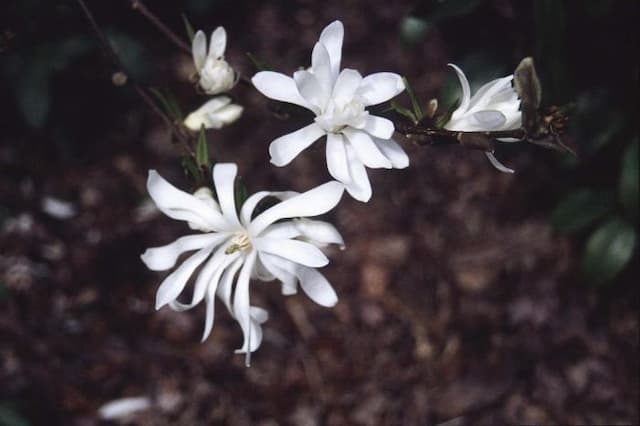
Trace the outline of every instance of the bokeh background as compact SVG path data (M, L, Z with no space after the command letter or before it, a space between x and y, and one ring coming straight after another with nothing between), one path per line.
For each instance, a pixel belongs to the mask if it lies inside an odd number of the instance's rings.
M622 0L315 1L148 1L147 6L187 42L182 16L207 33L222 24L229 33L228 61L246 77L255 73L247 51L287 74L308 64L312 47L324 25L338 18L346 24L343 65L363 72L392 71L406 75L424 103L433 96L449 107L459 96L457 79L445 64L454 62L463 68L474 86L511 72L523 56L534 55L543 84L544 105L573 105L567 142L579 152L577 158L522 144L503 146L497 155L518 173L506 176L493 169L482 154L457 147L420 147L398 137L412 159L406 170L369 170L375 194L367 205L346 197L329 217L344 234L348 250L331 252L332 263L324 270L341 298L333 310L316 306L302 294L285 298L274 283L253 283L252 302L271 311L263 344L246 369L243 356L233 354L242 338L238 325L220 308L212 336L203 345L199 342L204 316L202 308L183 313L153 309L154 293L163 276L147 271L138 257L146 247L164 244L183 234L186 227L155 212L144 191L147 169L154 168L179 187L191 189L168 131L129 88L112 84L113 69L75 1L8 0L0 9L0 425L98 425L97 409L107 402L126 397L148 397L153 407L118 421L127 424L331 425L638 424L638 138L637 134L638 2ZM277 136L298 128L305 118L277 119L256 91L240 84L231 93L247 110L237 124L208 134L213 161L236 161L250 192L265 189L305 190L327 180L322 143L305 152L286 168L273 168L268 161L267 144ZM172 94L186 112L204 101L188 81L192 62L125 1L86 1L130 72L141 85Z

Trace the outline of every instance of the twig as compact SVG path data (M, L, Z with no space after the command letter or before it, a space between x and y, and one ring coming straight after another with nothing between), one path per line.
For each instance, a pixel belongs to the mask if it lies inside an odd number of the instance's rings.
M192 51L188 44L186 43L168 27L154 14L148 9L142 1L138 0L129 0L132 9L137 10L142 15L161 32L180 49L189 55L191 55Z
M182 129L171 120L155 103L141 86L127 77L131 82L130 84L138 95L144 102L157 116L161 118L177 137L182 144L188 154L194 156L195 154L189 142L189 138L184 134ZM76 0L85 15L102 46L111 59L115 67L122 73L127 76L126 68L105 35L100 28L91 12L88 8L84 0Z

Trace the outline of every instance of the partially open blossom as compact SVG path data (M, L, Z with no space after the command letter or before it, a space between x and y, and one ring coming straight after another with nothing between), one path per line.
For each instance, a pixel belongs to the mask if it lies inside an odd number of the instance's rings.
M184 121L185 126L191 130L197 131L203 126L207 129L219 129L234 122L242 115L243 107L237 104L231 103L231 98L224 96L217 96L208 101L195 111L189 114Z
M444 127L449 130L460 131L484 131L513 130L522 127L522 117L519 109L520 103L517 93L512 86L513 75L493 80L484 85L471 97L470 85L463 71L454 64L449 64L456 72L462 88L462 97L460 105L453 113L450 120ZM509 173L515 172L501 164L492 153L488 152L486 154L490 161L498 170ZM499 139L504 142L511 142L517 140L511 139Z
M151 197L161 211L171 218L187 222L190 228L203 233L184 236L165 246L147 249L141 257L149 269L157 271L169 270L175 266L179 256L186 252L196 251L162 281L156 295L156 310L166 305L178 312L192 308L204 300L206 304L206 316L203 340L211 333L214 320L214 300L216 295L222 300L231 314L238 322L244 334L244 344L237 352L250 353L260 346L262 339L261 325L269 318L266 310L250 305L249 286L251 278L267 281L276 279L281 282L283 295L295 293L299 283L305 293L318 304L329 307L337 303L337 296L331 285L316 268L327 265L329 260L319 248L326 244L343 245L342 237L331 224L306 218L326 213L338 203L345 188L340 183L332 181L303 193L260 191L247 198L238 214L234 197L234 182L237 172L236 164L227 163L214 165L213 178L218 201L214 200L210 189L199 189L193 196L176 188L151 169L146 186ZM186 303L178 300L189 279L200 265L190 302ZM254 211L258 204L268 197L280 199L279 203L254 216Z
M195 66L199 76L199 84L205 93L213 95L229 91L235 84L237 80L236 75L233 69L224 59L224 53L226 48L227 36L224 27L219 27L214 30L211 36L208 52L207 53L206 37L203 31L198 31L195 35L192 41L192 53Z
M344 29L341 21L335 21L324 29L312 52L311 68L294 72L293 78L279 73L266 71L257 73L252 79L254 86L263 94L269 98L298 105L311 110L316 116L314 122L303 128L274 140L269 148L272 163L277 166L284 166L291 162L297 155L319 139L326 135L326 156L329 173L344 185L351 196L365 202L370 199L372 191L365 167L374 168L406 168L409 163L408 157L399 145L391 138L394 132L394 125L390 120L369 114L366 107L387 101L403 91L405 86L400 75L387 72L377 73L362 77L358 71L351 69L340 70Z

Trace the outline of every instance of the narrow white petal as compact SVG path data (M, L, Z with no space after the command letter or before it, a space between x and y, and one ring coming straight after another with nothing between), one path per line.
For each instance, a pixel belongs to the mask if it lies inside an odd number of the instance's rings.
M301 241L288 239L280 239L264 237L253 238L253 244L256 249L262 252L274 254L299 264L312 267L321 267L327 265L329 261L325 255L315 246L309 243Z
M507 173L511 173L509 174L515 173L515 170L509 168L503 165L492 153L488 152L485 153L491 164L497 169L502 172Z
M227 222L231 223L239 227L241 226L237 215L235 203L235 188L234 184L237 173L237 165L234 163L217 163L213 169L213 178L220 207L223 214Z
M150 170L147 181L147 189L151 197L159 209L166 215L174 219L191 222L200 228L219 231L229 229L229 225L220 213L212 206L192 195L178 189L169 183L154 170Z
M327 136L326 151L326 158L328 170L332 177L341 182L346 184L351 180L346 154L344 136L340 134L329 133Z
M319 114L326 104L328 97L328 92L320 84L315 75L305 70L294 72L294 81L295 81L299 92L309 105L313 107L313 112L317 115Z
M458 108L453 113L451 117L453 121L453 119L457 119L463 115L467 111L470 101L470 86L468 81L464 73L459 67L452 63L447 64L454 69L457 75L461 85L462 92L462 96L460 104Z
M301 235L301 232L294 221L288 220L289 221L284 221L273 224L267 227L261 234L262 237L274 238L279 239L288 239L295 238Z
M355 199L362 202L368 202L372 195L372 191L371 187L364 164L360 161L351 146L347 146L347 156L350 169L350 174L352 177L352 182L345 186L348 193Z
M271 192L267 191L260 191L248 197L241 208L240 215L240 219L242 224L245 228L249 226L253 212L258 204L265 198L271 195Z
M215 247L229 236L225 233L210 233L206 234L191 235L182 237L167 245L159 247L149 248L141 255L141 259L150 270L159 271L168 270L174 266L179 256L186 252L200 249L206 246L210 245Z
M392 168L391 162L382 153L369 135L363 131L347 128L343 130L343 132L350 143L358 158L365 166L372 168Z
M279 264L283 262L288 262L292 265L294 264L289 261L277 256L262 252L260 252L259 257L264 266L282 283L281 290L283 295L291 295L297 293L297 285L298 279L293 273L286 269L283 269ZM292 270L296 267L291 266L290 270Z
M133 413L151 408L152 404L151 399L145 396L143 397L134 397L117 399L104 404L98 410L98 416L103 420L117 421L119 419L125 418L132 415ZM10 415L7 415L6 420L8 417L7 423L3 422L3 423L8 424L11 419ZM19 421L13 422L10 424L23 424Z
M365 106L375 105L387 101L401 93L405 88L404 83L401 76L397 74L388 72L379 72L364 77L357 92L364 102Z
M334 21L323 29L323 30L318 41L324 45L330 57L332 73L334 77L338 75L341 63L341 57L344 34L344 28L342 22L338 21Z
M397 169L402 169L408 167L409 163L409 157L398 143L391 139L378 139L380 138L372 138L374 142L383 154L390 160L393 167Z
M205 63L206 57L206 36L203 31L198 30L192 41L192 54L194 62L196 68L199 73Z
M390 139L393 135L395 129L394 125L392 121L382 117L372 116L374 115L368 115L365 120L365 124L362 130L364 130L373 136L382 139Z
M212 34L210 39L209 52L208 56L214 58L219 58L223 57L226 48L227 40L227 36L226 32L224 28L220 26L215 29Z
M189 278L197 267L208 257L213 249L213 246L207 246L194 254L186 260L172 273L163 280L156 294L156 310L177 298L184 288Z
M215 292L211 292L207 291L206 296L206 307L205 311L206 313L205 320L205 324L202 337L201 338L201 342L203 342L207 339L211 332L214 324L215 312Z
M322 306L331 307L337 303L338 299L336 293L324 275L315 269L301 266L297 268L298 278L303 291L316 303Z
M307 295L315 302L323 306L329 307L334 306L337 302L337 295L325 277L319 272L312 268L292 263L280 257L271 255L266 255L267 260L270 265L288 273L296 276L300 282L301 286Z
M284 166L291 162L295 157L321 137L327 133L316 123L313 123L292 133L279 137L272 142L269 147L269 153L271 157L271 163L279 167Z
M296 217L310 217L320 215L329 211L335 207L339 201L344 191L344 186L340 183L336 181L331 181L283 201L261 213L251 223L248 229L251 235L258 235L268 226L281 219Z
M293 223L303 237L311 242L311 243L324 245L329 244L335 244L344 247L344 241L338 230L331 224L327 222L317 220L305 219L301 219L297 220L294 220Z
M491 104L495 102L494 97L499 94L502 96L508 96L510 97L517 94L513 88L511 87L512 75L505 77L496 79L489 82L480 87L470 100L468 108L470 110L486 109Z
M479 111L472 114L473 119L477 122L478 126L483 130L496 130L502 127L506 122L506 118L504 114L499 111L491 110L482 110L484 111Z
M191 302L187 304L175 300L169 303L170 307L174 310L178 311L182 311L191 309L201 302L204 298L207 291L212 288L215 293L219 279L225 268L241 255L237 252L227 256L224 252L224 248L219 248L206 263L198 275L195 284Z
M217 288L216 293L222 300L227 308L229 313L233 315L233 312L231 298L233 287L233 282L236 275L238 271L244 262L244 258L239 256L229 267L225 269L220 280L220 282Z
M244 339L243 348L250 347L251 333L250 301L249 288L250 277L256 260L256 253L253 249L246 257L244 264L239 274L234 295L233 306L233 315L238 322L244 334Z
M319 83L325 91L329 94L331 93L335 79L332 69L330 56L326 48L321 42L316 43L312 52L312 60L311 71L317 78Z
M259 324L265 323L269 318L269 313L265 309L255 306L251 306L250 309L250 313L252 320L258 323Z
M308 109L312 109L300 94L297 88L295 81L290 77L279 73L268 71L262 71L253 76L251 81L258 91L267 97L276 100L290 103L298 105Z
M362 76L358 71L351 69L344 69L339 74L335 83L332 96L333 98L347 102L352 100L362 81Z

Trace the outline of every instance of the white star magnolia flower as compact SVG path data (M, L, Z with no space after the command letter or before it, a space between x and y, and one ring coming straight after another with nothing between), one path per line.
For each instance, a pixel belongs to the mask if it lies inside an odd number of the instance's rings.
M340 71L341 53L344 29L341 21L334 21L323 30L313 50L310 69L295 72L292 78L280 73L266 71L257 73L252 79L254 86L263 94L269 98L302 106L314 112L316 117L313 123L295 132L278 138L272 142L269 148L272 163L277 166L285 166L301 152L323 136L327 136L326 151L327 165L330 175L344 184L351 197L364 202L370 199L372 191L365 167L374 168L406 168L409 163L408 157L401 147L391 139L395 129L393 123L387 119L371 115L364 108L387 101L403 91L405 86L400 75L387 72L373 74L363 78L358 71L350 69Z
M240 105L231 103L231 98L224 96L217 96L208 101L195 111L189 114L184 121L185 126L191 130L198 131L203 126L207 129L219 129L234 122L242 115L243 109Z
M195 66L200 78L199 83L200 87L208 94L213 95L228 91L233 87L237 81L235 73L233 69L224 59L224 53L226 48L227 36L224 27L219 27L214 30L211 36L208 53L207 55L206 37L203 31L198 31L195 35L192 41L192 53Z
M449 122L444 127L449 130L458 131L483 131L512 130L520 128L522 124L521 112L519 108L520 104L517 93L512 86L513 75L493 80L484 85L471 97L470 86L466 76L460 68L453 64L449 64L456 72L462 88L462 98L460 106L454 111ZM512 169L506 167L498 161L492 153L488 152L486 154L492 165L502 172L513 173ZM513 142L519 140L502 138L502 142Z
M250 305L249 284L251 277L267 282L276 279L282 282L282 294L296 294L298 281L304 291L313 301L329 308L337 303L336 293L325 277L315 269L327 265L329 261L319 248L328 244L344 244L341 235L331 224L305 218L326 213L338 204L345 187L334 180L303 193L262 191L254 194L245 201L238 215L234 197L234 182L237 172L236 164L216 164L213 170L213 178L219 203L214 200L209 189L202 188L192 195L176 188L163 179L154 169L149 172L147 188L151 197L159 209L169 217L187 222L191 228L204 233L181 237L169 245L147 249L141 257L148 268L155 271L164 271L174 267L179 256L188 251L196 251L163 280L156 294L156 310L166 305L177 311L191 309L203 300L206 304L206 316L203 341L210 335L214 321L214 299L216 295L222 300L231 314L239 323L244 335L244 344L235 352L249 354L260 346L262 338L261 324L268 319L266 310ZM184 290L189 279L200 265L190 303L178 302L178 297ZM254 217L253 212L257 205L267 197L276 197L282 201Z

